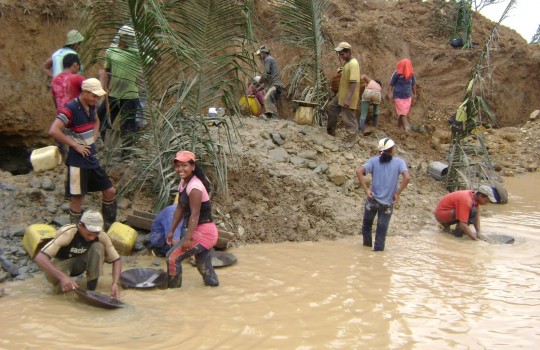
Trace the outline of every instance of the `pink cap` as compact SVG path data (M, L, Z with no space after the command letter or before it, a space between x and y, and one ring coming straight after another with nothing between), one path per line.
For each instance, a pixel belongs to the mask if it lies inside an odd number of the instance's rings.
M196 157L195 156L192 152L184 150L177 152L177 153L174 159L176 161L183 162L187 162L191 161L195 162L196 161Z

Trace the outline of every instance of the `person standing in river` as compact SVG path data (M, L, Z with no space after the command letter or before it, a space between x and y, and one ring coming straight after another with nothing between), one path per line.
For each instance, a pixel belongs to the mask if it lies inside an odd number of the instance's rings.
M219 282L211 261L210 249L216 244L218 237L218 231L213 219L210 198L209 199L210 184L206 176L196 162L196 157L192 152L184 150L178 152L174 159L175 170L181 179L178 189L179 197L178 204L174 213L172 225L166 237L166 242L173 247L167 252L166 257L168 276L168 288L180 288L182 284L182 268L181 264L184 259L195 256L197 269L202 276L205 286L219 287ZM173 234L183 217L187 229L184 238L174 245Z
M373 251L383 251L385 247L385 241L394 206L398 201L401 193L407 186L410 180L409 172L404 160L396 156L397 150L394 141L389 138L385 138L380 140L378 145L379 155L371 158L363 165L356 170L356 174L359 182L366 194L362 227L363 245L372 247L372 228L375 216L378 216L376 231L375 242L373 246ZM365 177L368 173L372 173L372 182L371 189L367 187ZM401 184L397 187L400 174L403 178Z

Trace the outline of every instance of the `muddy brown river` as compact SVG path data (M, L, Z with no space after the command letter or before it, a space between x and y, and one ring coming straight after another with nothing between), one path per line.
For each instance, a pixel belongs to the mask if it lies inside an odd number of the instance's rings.
M376 253L363 246L358 236L336 241L251 245L230 250L240 261L235 265L217 270L221 284L219 288L205 288L195 268L185 264L183 288L175 290L122 290L121 299L129 307L113 310L100 309L83 303L74 293L53 295L43 277L2 284L6 294L0 301L0 349L9 349L314 349L537 349L540 343L540 175L534 174L504 180L510 194L510 203L504 206L488 205L482 221L484 234L506 234L515 237L515 244L501 245L455 237L439 232L435 225L417 233L389 236L386 251ZM150 267L158 260L164 268L164 261L151 257L128 257L123 268ZM98 291L107 292L110 281L110 267L106 266L107 276L100 281Z

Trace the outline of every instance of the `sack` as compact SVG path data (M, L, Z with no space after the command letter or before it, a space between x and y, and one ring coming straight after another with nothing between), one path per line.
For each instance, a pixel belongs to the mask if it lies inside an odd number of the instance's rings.
M343 73L339 72L333 77L330 84L330 88L333 93L336 94L338 93L340 82L342 74Z

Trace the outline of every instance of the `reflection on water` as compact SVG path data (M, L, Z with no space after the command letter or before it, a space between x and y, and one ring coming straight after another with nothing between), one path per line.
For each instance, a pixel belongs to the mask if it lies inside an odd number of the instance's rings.
M217 288L205 288L195 268L185 265L183 287L178 290L123 290L122 301L130 305L126 309L110 310L98 309L83 303L73 294L53 296L42 278L2 285L8 295L1 299L0 348L10 349L47 348L94 349L166 349L170 348L203 349L495 349L534 349L540 341L538 309L540 302L539 212L535 210L537 200L529 188L538 188L539 176L529 178L538 182L533 186L521 187L524 178L504 183L511 192L510 205L485 207L491 216L482 221L483 231L510 234L517 239L514 245L496 245L456 238L433 229L405 237L392 236L387 239L387 252L376 253L361 245L359 236L331 242L252 245L231 250L240 260L235 266L217 270L222 285ZM156 258L140 257L126 262L124 268L151 267ZM108 292L109 276L98 285L99 291Z

